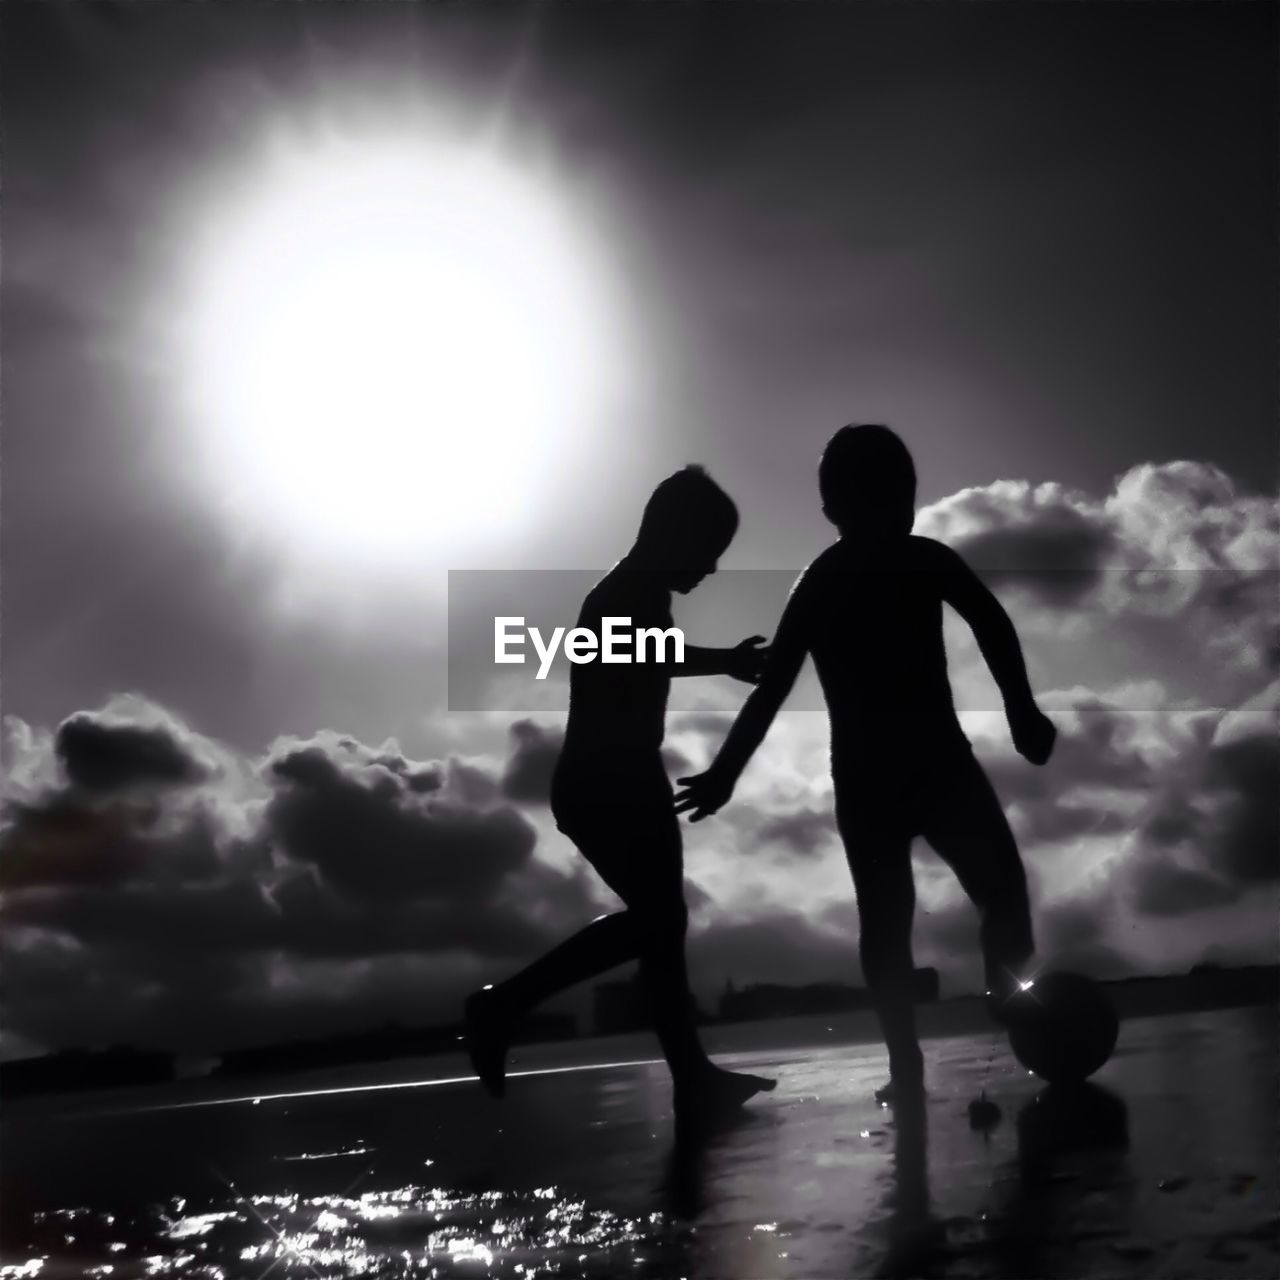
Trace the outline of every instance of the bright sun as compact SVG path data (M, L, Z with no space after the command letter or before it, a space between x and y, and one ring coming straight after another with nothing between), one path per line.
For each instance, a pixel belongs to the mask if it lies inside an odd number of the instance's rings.
M237 518L261 523L314 548L388 556L439 541L466 546L508 530L575 435L587 429L606 354L601 291L587 263L588 249L546 187L489 157L407 143L373 146L367 143L321 148L279 163L253 196L220 216L202 261L191 356L193 405L220 484L236 498Z

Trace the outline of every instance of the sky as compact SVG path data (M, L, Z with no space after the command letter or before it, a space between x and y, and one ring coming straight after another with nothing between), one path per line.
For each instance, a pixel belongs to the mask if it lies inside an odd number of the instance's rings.
M844 421L888 421L913 449L920 477L918 532L950 542L990 577L1022 632L1036 689L1063 734L1058 758L1039 772L1014 757L970 638L948 624L956 697L1025 851L1046 955L1103 976L1275 958L1277 243L1275 9L1259 2L1194 3L336 5L17 4L0 10L3 198L0 202L0 701L6 732L0 878L7 973L0 1055L116 1039L200 1049L382 1021L450 1018L468 986L505 974L611 902L550 823L545 791L563 720L562 682L532 708L495 689L485 709L450 709L446 636L450 570L600 570L624 551L655 481L686 462L703 462L739 502L742 529L719 574L676 618L713 644L773 629L763 571L796 571L830 540L813 479L821 444ZM854 898L830 819L824 724L808 682L779 722L729 810L688 833L692 976L705 1000L725 981L858 979ZM976 982L976 923L947 872L922 848L916 949L954 991ZM672 767L705 763L742 695L727 679L682 687L668 727ZM396 210L441 193L442 218L406 227Z

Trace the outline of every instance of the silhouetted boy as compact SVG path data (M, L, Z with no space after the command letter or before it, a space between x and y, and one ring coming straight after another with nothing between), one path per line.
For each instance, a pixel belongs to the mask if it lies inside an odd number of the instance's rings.
M729 650L685 646L683 663L581 664L572 666L567 730L551 787L551 810L560 830L570 838L627 908L601 917L511 979L473 994L466 1002L467 1043L474 1069L491 1094L502 1095L506 1053L512 1025L535 1004L575 984L637 959L651 1006L652 1019L672 1075L677 1119L696 1118L774 1086L772 1081L719 1069L706 1056L696 1029L685 963L686 906L684 901L682 836L661 751L671 675L727 674L754 684L764 661L763 637L754 637ZM630 617L633 627L671 628L671 592L687 593L712 573L736 532L739 515L731 499L699 467L686 467L660 483L647 503L634 546L587 595L577 623L600 635L605 617Z
M949 603L968 622L1003 696L1015 748L1032 763L1043 764L1051 753L1056 731L1034 702L1015 629L1001 605L956 552L935 541L912 535L916 482L914 465L905 444L885 426L842 427L827 445L818 468L823 510L842 535L801 574L790 595L759 686L749 697L709 770L684 782L676 807L697 820L721 808L789 692L807 653L812 654L829 711L835 815L854 879L860 918L860 953L864 974L889 1050L891 1081L877 1096L883 1102L923 1088L922 1059L915 1028L911 932L915 898L910 853L913 839L921 834L948 864L979 911L989 1008L1000 1021L1034 950L1025 875L1013 837L996 796L956 718L944 651L942 606Z

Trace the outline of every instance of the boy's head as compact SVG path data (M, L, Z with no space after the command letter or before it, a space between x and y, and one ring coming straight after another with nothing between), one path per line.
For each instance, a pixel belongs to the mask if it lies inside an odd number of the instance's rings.
M646 504L635 545L646 561L664 574L671 589L681 593L690 591L716 568L716 563L731 543L738 527L738 511L731 498L713 481L701 466L689 465L660 482Z
M911 454L900 438L888 427L877 424L846 425L835 433L823 451L817 471L824 515L844 533L908 535L913 525L917 478Z

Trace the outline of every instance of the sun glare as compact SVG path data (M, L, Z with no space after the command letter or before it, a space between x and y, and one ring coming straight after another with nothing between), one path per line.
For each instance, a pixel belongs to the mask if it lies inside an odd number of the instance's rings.
M220 213L201 272L191 353L193 406L223 495L233 495L236 516L317 548L388 557L446 540L452 547L480 542L509 530L576 433L587 429L606 352L601 294L584 243L549 190L492 157L413 144L372 145L327 146L277 165L254 196Z

